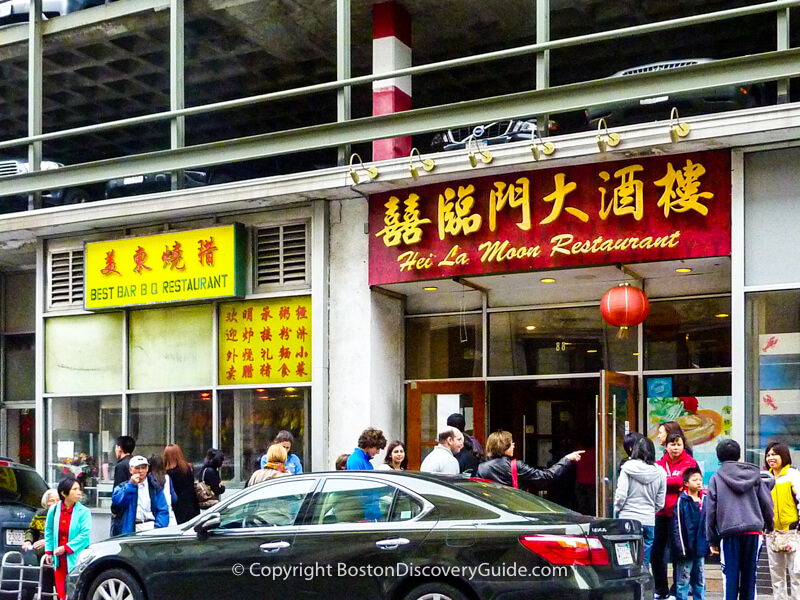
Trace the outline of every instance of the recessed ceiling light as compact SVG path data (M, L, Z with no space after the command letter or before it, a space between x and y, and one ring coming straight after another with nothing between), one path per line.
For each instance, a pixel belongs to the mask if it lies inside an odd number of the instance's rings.
M586 353L596 353L599 351L596 349L590 349L586 351L588 352Z
M527 331L532 331L536 329L536 326L534 325L529 325L525 327Z
M687 268L683 267L685 268L680 268L676 269L676 273L678 273L683 274L692 272L692 270L691 268Z
M544 278L540 280L543 283L549 284L550 283L555 283L555 279L551 278Z
M726 318L730 317L730 315L726 313L720 313L715 315L716 318Z
M639 356L639 353L638 352L634 352L633 355L634 356Z
M292 392L296 391L296 388L292 387L288 387L284 389L286 390L284 391L288 392Z
M425 291L435 291L439 288L433 286L429 286L422 289Z

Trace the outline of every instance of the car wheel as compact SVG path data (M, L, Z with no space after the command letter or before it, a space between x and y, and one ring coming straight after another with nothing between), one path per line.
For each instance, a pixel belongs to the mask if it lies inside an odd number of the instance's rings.
M69 189L64 193L63 200L63 204L78 204L90 202L92 199L89 193L85 190L81 188L72 188L74 189Z
M467 596L462 592L456 588L447 584L434 582L425 584L417 587L412 590L403 597L403 600L468 600Z
M87 600L105 600L109 599L120 600L145 600L145 595L139 583L131 573L122 569L113 569L101 573L93 582L89 589Z

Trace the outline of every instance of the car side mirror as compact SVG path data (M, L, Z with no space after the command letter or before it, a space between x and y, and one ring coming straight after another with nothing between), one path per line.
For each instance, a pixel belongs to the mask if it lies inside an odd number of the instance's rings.
M208 537L210 531L220 526L220 517L219 513L212 513L203 518L194 526L194 530L197 534L199 539L204 539Z

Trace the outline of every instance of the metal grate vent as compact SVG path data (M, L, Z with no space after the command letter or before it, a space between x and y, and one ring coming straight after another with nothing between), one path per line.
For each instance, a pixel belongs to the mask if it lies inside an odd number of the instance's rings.
M288 225L260 228L256 232L256 287L262 287L291 286L296 287L308 285L309 281L308 265L307 222Z
M55 252L50 254L49 277L49 308L82 307L84 298L84 250L73 250L75 251Z

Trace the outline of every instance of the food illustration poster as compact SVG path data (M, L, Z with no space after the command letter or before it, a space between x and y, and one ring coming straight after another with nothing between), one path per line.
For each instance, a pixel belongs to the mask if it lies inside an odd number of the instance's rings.
M222 303L219 308L219 385L228 385L311 382L312 350L311 296L294 297Z
M699 467L703 473L704 485L708 484L710 478L720 465L716 455L716 446L721 439L731 438L731 396L706 396L704 397L647 397L647 434L655 442L657 454L662 455L663 451L656 439L659 424L668 421L677 421L683 430Z
M760 447L762 451L770 441L780 441L785 443L792 449L800 448L800 332L764 334L759 336L759 413Z

